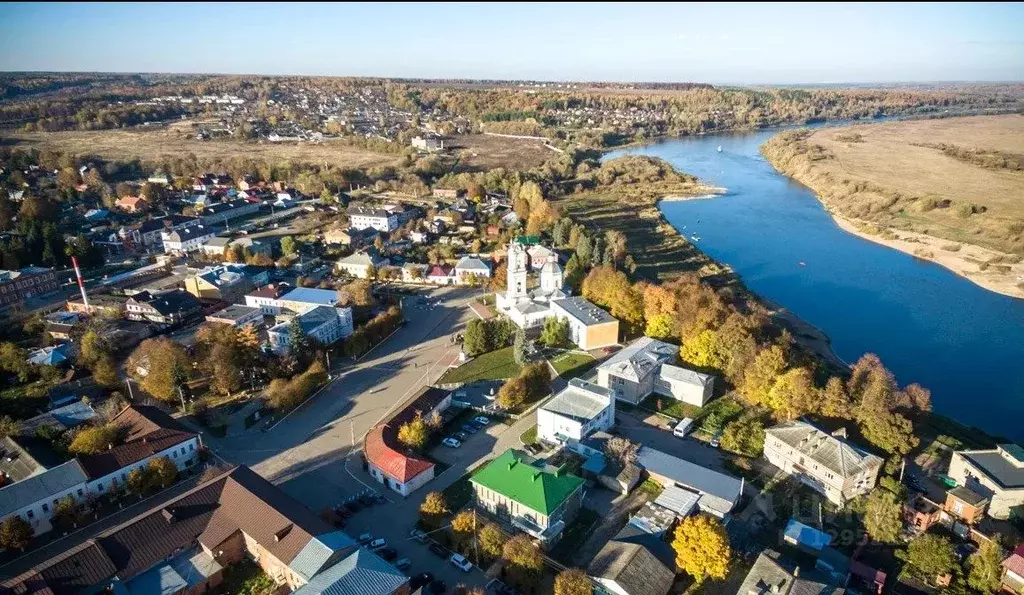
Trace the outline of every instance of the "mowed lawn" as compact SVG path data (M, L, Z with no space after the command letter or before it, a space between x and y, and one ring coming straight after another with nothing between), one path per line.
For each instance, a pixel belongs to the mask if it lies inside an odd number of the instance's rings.
M549 360L551 364L559 375L566 380L578 377L584 374L593 368L598 363L595 358L584 352L564 352L555 356Z
M482 380L501 380L513 377L519 374L522 367L513 360L513 348L510 346L483 354L457 368L450 369L438 380L441 384L462 382L467 383Z

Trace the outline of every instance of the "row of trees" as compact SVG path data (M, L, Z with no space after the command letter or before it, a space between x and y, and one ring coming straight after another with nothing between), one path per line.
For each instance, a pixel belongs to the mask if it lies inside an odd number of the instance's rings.
M498 317L487 320L475 319L469 322L463 335L463 350L467 356L472 357L507 346L515 335L516 329L514 324L506 318Z

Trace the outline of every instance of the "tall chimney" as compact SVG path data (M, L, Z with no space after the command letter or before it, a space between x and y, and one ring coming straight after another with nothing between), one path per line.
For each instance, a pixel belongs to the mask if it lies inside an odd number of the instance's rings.
M86 313L91 314L86 292L76 256L72 256L72 261L76 276L77 281L82 297Z

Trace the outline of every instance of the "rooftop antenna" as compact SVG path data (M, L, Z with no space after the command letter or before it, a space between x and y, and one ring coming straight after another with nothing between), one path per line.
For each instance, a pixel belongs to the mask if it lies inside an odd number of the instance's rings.
M76 256L72 256L72 261L77 281L82 297L85 309L87 313L91 313L86 292Z

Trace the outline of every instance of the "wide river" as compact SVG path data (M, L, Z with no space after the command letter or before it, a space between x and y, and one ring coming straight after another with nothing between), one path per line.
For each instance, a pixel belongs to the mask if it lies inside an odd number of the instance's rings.
M1024 440L1024 300L1006 297L981 288L943 268L846 233L836 225L809 189L776 172L759 153L759 146L779 131L675 139L609 153L605 159L624 154L642 154L662 158L677 168L728 190L726 195L713 199L660 203L664 216L681 234L698 236L697 246L713 258L732 267L752 290L782 305L829 335L837 355L851 363L866 352L877 353L902 385L917 382L931 390L934 410L957 420L1018 441Z

